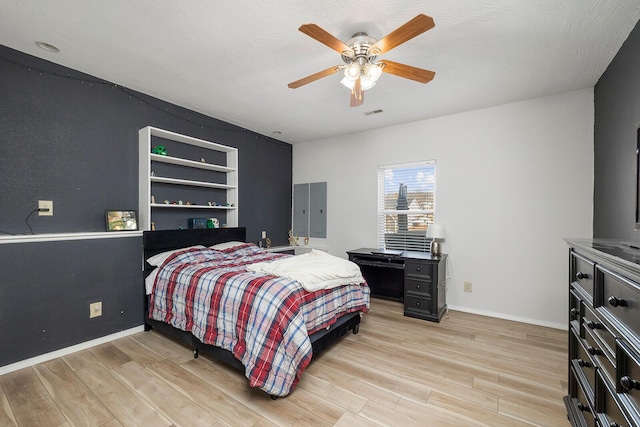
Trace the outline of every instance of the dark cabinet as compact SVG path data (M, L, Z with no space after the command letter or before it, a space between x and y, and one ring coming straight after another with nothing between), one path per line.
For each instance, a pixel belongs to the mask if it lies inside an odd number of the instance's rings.
M446 255L435 256L429 253L402 251L381 251L374 249L362 248L348 252L349 259L359 265L363 275L371 290L371 295L375 297L404 301L404 315L431 321L439 322L446 311L446 293L444 288L446 273Z
M568 362L569 395L564 398L569 420L573 426L640 426L640 266L637 262L640 258L640 251L635 251L619 242L590 240L571 240L569 256L569 347Z

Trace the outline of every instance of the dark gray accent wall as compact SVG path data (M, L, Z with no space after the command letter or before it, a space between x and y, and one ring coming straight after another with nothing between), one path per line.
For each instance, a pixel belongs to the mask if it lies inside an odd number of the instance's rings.
M138 202L138 130L147 125L238 148L239 152L239 225L246 227L248 241L259 242L261 230L266 230L274 245L286 245L291 224L292 158L291 145L197 113L43 60L0 46L0 232L22 234L31 232L24 220L37 205L37 199L54 200L54 217L31 216L29 222L35 233L105 231L104 209L136 209ZM211 93L211 102L226 102Z
M151 126L239 148L239 225L246 227L248 241L259 242L261 230L266 230L274 245L286 245L291 224L292 179L292 147L285 143L43 60L0 46L0 233L21 234L37 233L105 232L104 209L138 209L138 129ZM0 366L128 329L143 323L142 237L134 237L53 242L0 244ZM36 208L38 199L54 200L54 217L28 215ZM103 317L89 320L89 302L103 301ZM211 102L226 102L212 93Z
M636 166L636 126L640 121L640 26L637 24L595 87L595 121L594 138L595 160L594 183L594 214L593 237L640 241L640 231L634 231L635 218Z

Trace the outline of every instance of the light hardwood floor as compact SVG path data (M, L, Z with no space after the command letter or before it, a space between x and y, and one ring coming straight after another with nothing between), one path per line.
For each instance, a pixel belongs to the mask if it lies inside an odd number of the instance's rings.
M295 391L287 397L273 400L258 390L250 389L242 373L204 356L193 360L191 350L154 332L144 332L14 372L0 376L0 425L37 426L279 426L517 426L569 426L562 398L566 393L567 361L567 332L563 331L453 311L439 324L403 317L401 303L373 299L370 313L364 317L359 334L346 336L312 362Z

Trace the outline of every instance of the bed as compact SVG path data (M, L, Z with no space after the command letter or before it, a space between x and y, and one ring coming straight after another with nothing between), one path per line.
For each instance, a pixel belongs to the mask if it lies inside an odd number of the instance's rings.
M314 257L349 269L348 261L318 253L293 256L264 251L255 244L247 243L245 227L230 228L149 231L143 232L145 270L145 330L153 329L172 336L190 346L196 356L205 353L244 371L250 386L260 388L273 398L285 396L294 390L302 374L312 358L348 332L358 333L361 315L369 310L369 289L363 279L355 283L354 278L325 280L324 274L317 274L318 280L309 282L307 278L289 274L283 268L292 263L314 261Z

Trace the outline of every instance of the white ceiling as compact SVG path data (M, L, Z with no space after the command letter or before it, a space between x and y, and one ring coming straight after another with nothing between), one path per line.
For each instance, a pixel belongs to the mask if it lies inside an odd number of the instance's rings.
M409 122L594 86L640 18L639 0L359 0L237 0L233 1L187 0L0 0L0 44L34 55L289 143L311 141L343 134ZM344 42L361 30L378 40L420 13L433 17L436 27L381 56L386 59L436 71L435 80L425 85L384 73L374 88L366 92L364 106L349 108L349 90L339 84L339 73L293 90L286 84L341 63L339 54L298 31L300 24L315 23ZM38 48L34 41L44 41L60 47L60 53L51 53ZM374 115L363 114L378 108L385 112Z

